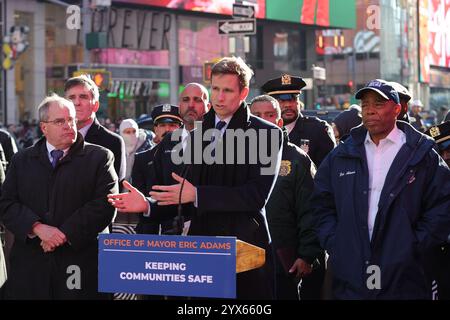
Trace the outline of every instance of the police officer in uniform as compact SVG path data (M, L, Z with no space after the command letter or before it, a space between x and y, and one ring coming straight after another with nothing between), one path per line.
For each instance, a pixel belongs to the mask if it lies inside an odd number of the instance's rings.
M173 171L179 173L177 169L170 160L172 147L177 143L173 142L169 139L163 139L166 134L180 128L182 124L182 120L179 114L179 109L176 105L165 104L154 107L151 115L154 122L154 129L161 142L152 149L137 154L132 173L132 185L141 192L144 196L148 196L153 184L170 184L174 183L173 179L170 177L172 170L161 170L162 162L166 165L173 166ZM149 203L149 210L140 215L140 219L135 232L142 234L158 234L166 231L172 229L172 221L175 215L172 208L168 207L154 206ZM155 154L160 152L160 156L156 157L159 160L155 162Z
M309 205L309 199L314 187L313 179L316 169L311 160L305 152L295 145L289 142L287 130L283 128L284 135L281 165L277 180L266 206L266 212L274 250L276 281L275 285L276 299L281 300L299 300L298 284L301 280L300 296L301 300L320 298L321 280L323 274L313 269L318 266L317 258L323 255L323 251L314 232L312 222L312 211ZM252 100L250 106L251 113L280 127L284 126L279 105L277 100L267 95L261 95Z
M433 277L437 283L437 300L450 300L450 250L449 237L447 243L440 246L433 252L434 254L431 260L431 272L433 273ZM435 139L439 153L449 167L450 165L450 121L447 121L439 125L432 127L427 131L425 133Z
M314 117L303 116L301 112L303 104L299 99L300 91L306 84L302 78L285 74L280 77L268 81L262 86L262 90L267 94L277 99L280 105L282 116L286 129L288 130L290 142L300 147L307 152L314 164L318 167L327 154L336 146L336 143L332 127L327 122ZM309 147L302 147L302 140L309 140Z

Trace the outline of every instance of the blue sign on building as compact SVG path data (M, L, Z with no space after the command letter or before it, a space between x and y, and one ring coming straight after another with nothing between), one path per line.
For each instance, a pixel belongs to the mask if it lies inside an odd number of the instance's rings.
M236 238L232 237L167 236L152 235L100 234L99 239L99 292L114 292L157 295L198 297L236 298Z

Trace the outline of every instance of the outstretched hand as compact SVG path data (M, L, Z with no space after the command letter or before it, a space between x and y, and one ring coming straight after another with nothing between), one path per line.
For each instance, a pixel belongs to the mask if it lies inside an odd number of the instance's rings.
M124 180L123 183L124 188L130 191L125 193L112 194L108 194L107 199L108 197L108 202L121 212L128 213L137 213L144 212L148 211L148 203L144 195L137 189L131 185L128 181Z

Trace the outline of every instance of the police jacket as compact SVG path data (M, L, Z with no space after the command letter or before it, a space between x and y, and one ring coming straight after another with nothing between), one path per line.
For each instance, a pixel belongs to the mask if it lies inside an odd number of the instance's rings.
M145 195L147 198L154 185L170 185L177 184L177 181L173 179L172 173L176 173L180 176L184 176L189 167L183 164L175 164L172 160L172 154L177 151L175 147L181 143L180 138L172 139L173 133L168 133L159 144L151 149L141 153L136 154L135 164L133 168L132 177L133 185ZM150 203L151 208L150 217L140 215L138 224L136 230L137 233L158 234L160 225L163 233L173 227L173 220L178 213L177 209L178 205L160 206L156 203ZM187 204L182 206L182 212L185 220L189 220L189 217L193 208L193 204Z
M342 143L326 157L315 177L315 190L312 199L316 226L320 243L330 254L329 263L334 271L334 298L343 299L431 299L430 282L425 276L424 265L430 250L444 241L449 233L450 227L450 173L449 169L433 148L433 140L415 130L407 123L398 120L397 127L406 134L406 142L398 152L386 177L380 198L372 238L369 238L367 218L368 214L369 176L364 144L367 130L362 126L353 129L348 139ZM375 274L376 278L368 278Z
M308 155L317 167L319 167L322 161L326 156L336 145L336 143L333 131L330 125L326 122L315 117L301 116L296 120L296 124L289 134L289 138L290 142L298 146L301 146L301 139L309 139L309 150Z
M274 248L277 252L280 259L289 258L281 252L287 253L292 252L296 254L295 258L301 258L309 263L313 262L316 257L317 259L322 251L315 233L312 222L312 212L309 202L314 187L313 178L316 170L314 165L306 153L298 147L288 141L287 131L284 131L282 158L281 164L277 180L266 207L267 218Z

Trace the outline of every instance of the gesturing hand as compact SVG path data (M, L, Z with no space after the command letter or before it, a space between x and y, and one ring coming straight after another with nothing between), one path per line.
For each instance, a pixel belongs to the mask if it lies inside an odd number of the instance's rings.
M154 200L158 201L158 205L175 205L179 203L179 199L181 187L182 181L183 183L183 178L176 174L172 172L172 177L179 183L174 185L167 186L159 185L155 185L152 189L158 191L151 191L150 195ZM181 203L185 203L194 202L196 198L196 188L187 180L185 180L182 192Z
M124 179L123 184L124 188L130 192L115 194L110 194L106 197L108 197L108 202L121 212L128 213L133 213L146 212L148 209L148 203L145 197L139 190L134 187L128 182Z

